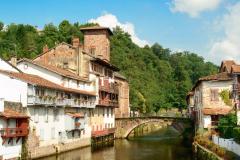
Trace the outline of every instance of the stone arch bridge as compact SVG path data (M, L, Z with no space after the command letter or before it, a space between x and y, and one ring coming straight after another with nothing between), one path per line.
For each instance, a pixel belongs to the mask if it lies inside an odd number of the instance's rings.
M172 126L176 129L181 133L187 128L188 128L192 127L192 123L191 119L187 118L179 117L165 117L154 116L150 117L138 117L120 118L116 118L115 121L116 126L115 137L118 138L127 138L133 129L143 124L154 122L155 124L156 122L158 123L164 127L168 126Z

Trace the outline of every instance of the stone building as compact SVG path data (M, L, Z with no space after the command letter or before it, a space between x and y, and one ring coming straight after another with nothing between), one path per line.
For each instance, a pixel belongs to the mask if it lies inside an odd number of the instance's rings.
M127 80L124 76L117 72L114 73L116 83L119 84L119 107L115 109L115 117L117 118L130 117L130 113L129 100L129 85Z
M210 128L214 128L217 126L219 118L225 115L235 111L235 106L237 94L238 88L238 73L240 73L240 68L234 61L230 60L222 61L219 73L199 78L199 79L192 89L190 93L192 94L187 96L188 109L195 120L196 125L196 129Z
M91 114L91 118L90 118L92 129L92 135L103 133L105 134L110 129L109 133L112 133L112 129L115 125L115 120L114 110L119 107L119 103L121 104L120 107L124 107L119 111L124 111L127 113L121 113L119 114L127 116L129 111L129 106L128 97L128 90L129 90L127 81L120 79L117 82L114 73L120 70L115 66L110 63L110 39L109 39L112 34L111 30L108 28L96 26L92 27L80 28L84 35L84 41L82 45L77 37L72 39L72 44L61 43L55 47L51 49L45 47L44 52L33 60L34 62L43 63L53 66L58 67L71 72L89 81L92 85L96 86L97 94L97 100L98 102L96 107ZM125 96L119 98L119 83L124 84Z

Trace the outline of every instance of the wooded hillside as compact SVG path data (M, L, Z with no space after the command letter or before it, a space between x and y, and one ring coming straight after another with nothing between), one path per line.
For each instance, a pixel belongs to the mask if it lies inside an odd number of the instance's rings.
M157 111L161 108L168 108L175 107L182 108L186 107L185 96L194 83L198 80L199 77L209 75L217 72L217 66L210 62L204 62L204 58L194 53L184 52L173 53L170 49L164 48L157 43L151 46L146 46L142 49L132 42L130 35L124 32L118 27L113 30L114 35L111 38L111 63L117 66L121 69L121 73L126 76L130 84L130 99L131 107L139 110L143 113ZM5 26L0 21L0 56L8 60L11 56L16 56L19 58L32 58L42 52L43 46L47 44L51 49L55 44L65 41L63 42L71 43L72 37L78 37L83 41L83 36L79 29L81 27L89 26L94 24L82 24L76 23L72 24L65 20L57 26L48 23L40 32L35 27L30 25L16 24L12 24Z

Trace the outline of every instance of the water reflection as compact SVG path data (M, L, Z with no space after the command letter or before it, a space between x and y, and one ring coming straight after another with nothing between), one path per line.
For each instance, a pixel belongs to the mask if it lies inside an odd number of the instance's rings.
M182 145L182 140L179 136L177 132L172 128L166 128L158 131L145 136L132 138L129 140L116 140L114 146L110 147L106 147L92 151L90 147L85 148L76 150L61 154L62 155L43 158L46 160L192 160L191 149L190 145L189 147Z

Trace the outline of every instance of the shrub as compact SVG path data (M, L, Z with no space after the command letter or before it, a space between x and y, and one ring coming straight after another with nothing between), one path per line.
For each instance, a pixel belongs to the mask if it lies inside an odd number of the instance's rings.
M235 127L233 130L233 136L235 141L239 143L240 143L240 127Z
M221 118L220 118L218 126L218 129L220 133L220 136L224 138L233 138L233 128L236 127L237 121L237 116L234 114L229 114L225 116Z

